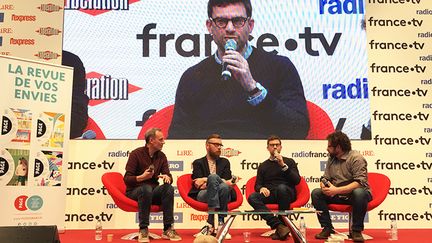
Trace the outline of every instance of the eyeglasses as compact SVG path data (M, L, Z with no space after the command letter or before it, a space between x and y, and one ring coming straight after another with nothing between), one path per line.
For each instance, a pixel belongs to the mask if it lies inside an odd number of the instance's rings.
M220 143L208 142L208 144L211 144L215 146L216 147L223 147L223 144Z
M269 147L272 147L277 146L277 147L281 145L282 144L279 143L275 144L268 144Z
M245 18L246 17L235 17L230 19L218 17L216 18L210 18L211 22L212 20L218 28L226 28L227 25L230 20L235 28L240 28L244 26L247 20L249 20L249 17Z

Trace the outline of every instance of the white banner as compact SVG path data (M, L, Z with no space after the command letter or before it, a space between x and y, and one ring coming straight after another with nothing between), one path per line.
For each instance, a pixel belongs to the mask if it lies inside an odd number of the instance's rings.
M2 201L0 208L0 226L21 225L25 226L40 225L57 225L60 229L64 229L64 220L66 184L66 166L68 151L71 103L72 78L73 68L10 57L0 56L0 75L1 79L0 104L1 127L0 142L0 186Z

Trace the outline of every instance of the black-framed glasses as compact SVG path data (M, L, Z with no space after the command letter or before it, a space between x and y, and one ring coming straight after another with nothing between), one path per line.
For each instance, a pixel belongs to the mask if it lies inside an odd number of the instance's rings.
M223 147L223 144L219 143L212 142L208 142L208 144L211 144L215 146L216 147Z
M276 146L277 147L281 145L280 143L270 144L272 143L268 144L269 147L273 147Z
M218 28L226 28L227 25L230 20L235 28L239 28L243 27L249 18L250 17L244 18L246 17L235 17L230 19L226 18L218 17L216 18L210 18L211 22L212 20Z

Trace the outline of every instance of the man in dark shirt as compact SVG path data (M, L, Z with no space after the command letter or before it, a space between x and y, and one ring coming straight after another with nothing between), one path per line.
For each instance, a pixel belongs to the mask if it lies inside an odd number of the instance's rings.
M255 192L250 195L248 199L249 204L257 211L270 211L265 204L273 203L277 203L279 210L288 210L290 207L290 203L296 199L296 192L295 187L300 181L300 177L297 165L293 159L284 157L279 154L282 148L281 139L277 136L272 135L267 140L267 149L270 153L270 157L258 166L255 188ZM272 229L276 229L275 233L272 237L272 239L276 239L285 240L289 234L289 228L283 224L281 218L270 214L260 215Z
M157 204L162 205L164 228L162 238L177 241L182 239L173 228L174 218L173 214L174 200L174 189L172 185L173 178L170 172L166 155L161 151L165 142L163 134L159 128L152 128L145 132L146 146L137 148L130 153L128 161L126 165L126 172L124 176L124 180L127 187L126 194L131 199L138 201L139 213L139 225L140 229L139 233L138 242L149 242L149 234L148 230L150 210L152 204ZM162 179L163 184L159 185L158 179Z
M216 130L226 138L236 138L261 139L278 132L284 139L304 139L307 135L309 128L309 120L303 88L298 72L292 62L286 57L275 55L253 47L248 42L248 38L254 27L254 22L250 0L209 0L208 5L208 19L206 23L207 28L218 48L215 54L207 58L185 71L180 80L177 89L173 116L169 132L169 138L187 139L198 138L204 138ZM224 63L233 76L228 80L221 80L221 70ZM237 44L235 50L225 50L226 40L235 40Z

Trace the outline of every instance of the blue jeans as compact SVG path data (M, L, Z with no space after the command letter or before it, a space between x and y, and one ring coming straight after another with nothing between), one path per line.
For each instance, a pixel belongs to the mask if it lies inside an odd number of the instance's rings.
M162 205L163 217L163 221L164 225L172 225L174 222L173 210L174 204L174 187L170 184L165 184L159 185L154 188L147 184L144 184L140 186L133 189L133 190L125 193L130 198L138 202L139 212L139 224L140 230L149 226L150 209L152 204L157 205Z
M278 204L278 210L288 210L290 207L290 203L294 201L296 197L295 189L283 184L279 184L275 189L270 190L270 194L267 198L262 194L258 192L252 193L248 198L249 204L253 207L255 211L264 212L268 212L270 211L265 204ZM260 215L272 229L275 229L279 224L283 224L281 217L277 217L271 214Z
M219 211L228 211L228 204L231 200L230 191L230 187L216 174L210 174L207 179L207 190L202 190L198 193L197 198L198 201L207 203L209 208L213 208ZM210 214L207 221L209 224L214 225L214 214ZM224 215L219 215L219 221L223 221Z
M352 206L352 228L349 230L358 231L363 231L364 227L364 218L367 211L367 207L368 203L372 198L371 193L363 188L357 188L353 190L348 199L342 199L336 196L332 197L327 196L323 194L321 188L317 188L312 191L311 197L312 199L312 203L316 210L323 212L317 215L322 228L329 228L333 229L333 227L329 213L328 204L343 204Z

